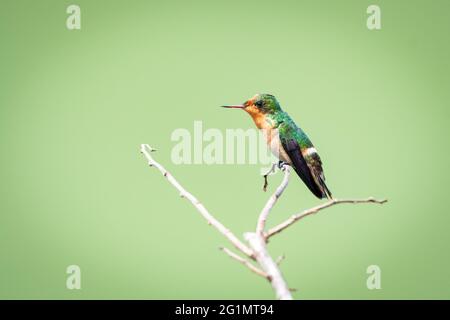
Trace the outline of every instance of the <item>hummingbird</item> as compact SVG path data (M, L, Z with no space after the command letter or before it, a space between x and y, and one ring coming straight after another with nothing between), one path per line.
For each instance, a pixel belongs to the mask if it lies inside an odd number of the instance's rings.
M268 94L257 94L250 99L239 105L226 105L221 107L243 109L251 116L257 128L263 130L265 134L266 141L273 154L280 160L279 166L283 163L290 165L313 194L320 199L325 198L332 199L332 195L325 183L325 178L322 167L322 162L314 146L306 134L281 107L275 96Z

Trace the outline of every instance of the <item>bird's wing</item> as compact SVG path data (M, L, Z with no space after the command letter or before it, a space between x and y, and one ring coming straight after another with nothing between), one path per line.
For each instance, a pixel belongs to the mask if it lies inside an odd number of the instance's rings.
M318 185L315 178L313 176L312 171L310 167L305 159L302 154L301 149L297 141L293 138L287 138L286 136L290 137L293 135L281 135L280 138L282 146L290 158L294 169L299 176L306 185L315 196L319 198L323 198L324 194L321 189ZM280 126L279 130L287 129Z

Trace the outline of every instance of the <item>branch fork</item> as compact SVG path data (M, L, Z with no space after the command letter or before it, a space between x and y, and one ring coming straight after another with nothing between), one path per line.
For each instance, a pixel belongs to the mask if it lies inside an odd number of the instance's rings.
M199 200L185 189L161 164L154 160L151 153L157 150L146 144L142 144L140 150L148 162L149 166L157 168L162 174L177 190L181 198L187 199L197 210L206 221L226 238L244 257L224 247L220 248L223 252L233 259L246 267L251 271L269 281L274 291L277 298L283 300L292 300L293 298L291 293L292 289L289 288L280 270L279 265L284 256L274 260L267 251L267 243L269 238L281 232L298 221L309 215L315 214L322 210L338 204L357 204L366 203L383 204L388 200L377 200L371 197L366 199L332 199L322 204L292 215L291 217L266 231L266 223L270 213L276 203L288 186L291 167L284 163L279 166L284 175L282 181L275 191L270 197L261 211L257 221L255 232L248 232L243 235L248 245L239 239L231 230L226 227L211 214ZM267 178L274 170L276 164L274 164L269 172L264 175L264 192L268 186Z

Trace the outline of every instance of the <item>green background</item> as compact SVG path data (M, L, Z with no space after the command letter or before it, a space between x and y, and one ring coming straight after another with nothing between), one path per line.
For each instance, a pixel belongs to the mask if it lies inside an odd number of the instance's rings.
M253 122L242 111L218 109L218 105L241 102L258 92L272 93L312 139L322 157L328 184L336 197L387 197L388 205L338 206L306 219L271 240L269 248L273 256L287 255L281 267L289 286L300 290L293 295L298 299L336 298L385 299L450 298L449 206L447 199L449 176L449 58L449 1L167 1L163 4L149 1L1 1L0 19L0 298L125 299L205 298L270 299L274 297L270 285L217 250L228 241L206 224L195 210L153 169L147 167L138 146L146 142L159 149L155 156L227 226L239 236L255 227L256 218L268 195L261 191L260 165L174 165L169 158L174 144L169 138L175 128L193 129L193 121L202 119L204 128L253 128ZM294 178L268 221L271 226L296 212L319 203L299 180ZM81 31L66 30L66 7L73 2L81 6ZM82 290L66 290L66 268L73 263L82 269ZM371 4L381 5L382 29L374 32L366 29L367 8ZM366 289L366 268L374 263L382 269L381 291ZM271 190L282 177L272 177Z

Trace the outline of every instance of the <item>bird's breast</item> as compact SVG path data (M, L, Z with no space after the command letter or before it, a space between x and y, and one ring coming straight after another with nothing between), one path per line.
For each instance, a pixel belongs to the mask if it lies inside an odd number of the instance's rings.
M262 131L265 138L268 146L272 153L280 160L289 164L293 163L290 158L284 149L281 142L278 129L276 127L276 122L272 119L259 111L256 108L248 107L245 110L252 118L254 122L258 129Z
M264 135L266 136L266 141L270 150L271 150L272 154L280 160L289 164L293 164L289 156L283 147L282 143L280 139L279 132L277 128L272 128L271 129L267 129L263 130L265 131Z

